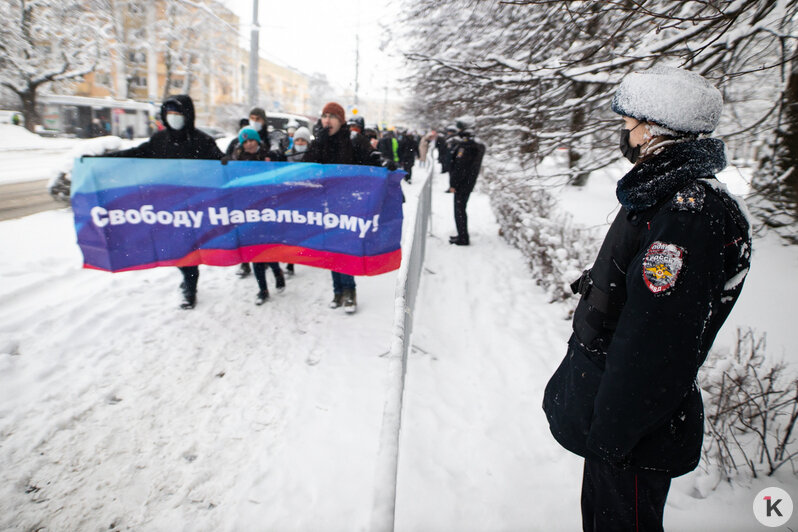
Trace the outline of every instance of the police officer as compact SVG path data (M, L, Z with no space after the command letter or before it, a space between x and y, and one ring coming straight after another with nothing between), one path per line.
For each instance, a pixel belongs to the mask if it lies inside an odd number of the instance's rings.
M195 128L195 112L192 99L187 95L174 95L165 99L161 107L161 118L166 127L162 130L154 133L150 139L139 146L105 155L109 157L125 157L179 159L221 159L224 155L210 136ZM196 296L199 273L198 265L179 267L184 278L181 287L183 296L182 309L193 309L196 304Z
M470 245L470 239L468 231L466 207L471 193L475 186L485 151L485 146L480 142L474 139L473 126L473 119L464 117L457 120L458 135L453 142L451 149L450 184L454 191L454 217L458 235L450 237L450 243L458 245Z
M693 470L699 463L703 432L703 406L695 378L719 330L739 296L749 266L751 247L750 227L739 204L713 176L727 165L722 141L704 137L716 128L722 111L722 94L700 75L676 68L657 67L625 76L613 99L612 109L624 118L619 140L622 154L635 165L616 185L621 207L592 266L572 288L582 296L575 311L567 355L547 385L543 404L553 436L565 448L585 458L582 489L582 514L584 531L631 530L662 530L663 511L671 479Z

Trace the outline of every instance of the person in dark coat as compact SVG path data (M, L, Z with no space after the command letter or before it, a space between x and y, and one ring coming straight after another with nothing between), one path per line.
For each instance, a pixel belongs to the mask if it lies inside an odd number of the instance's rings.
M454 215L457 235L450 237L450 243L463 246L470 245L470 237L468 232L466 206L477 181L485 151L485 146L474 138L471 119L463 118L457 121L458 135L452 144L451 151L450 182L454 192Z
M263 140L266 140L267 124L267 119L265 111L259 107L255 107L250 111L247 123L242 125L243 119L240 124L241 128L249 126L261 135ZM238 135L235 138L231 140L225 152L225 154L232 157L233 152L238 146L239 142Z
M722 111L722 94L703 77L681 69L657 67L625 76L614 97L611 108L624 118L620 144L623 155L635 165L616 185L621 206L592 267L571 288L582 296L576 309L567 354L546 387L543 405L553 436L565 448L585 458L582 489L582 514L584 531L631 530L661 531L664 507L671 480L696 468L700 458L703 432L703 405L695 378L717 334L739 296L750 264L751 246L750 226L740 205L713 176L727 165L722 140L704 137L715 129Z
M411 183L412 179L412 171L419 148L418 141L414 135L410 134L404 129L399 129L397 138L398 146L397 150L400 165L407 175L404 178L406 182Z
M450 171L452 159L452 151L451 151L457 137L457 126L453 125L446 126L443 137L438 137L436 143L436 147L438 150L438 159L441 166L441 173L449 174L449 187L444 191L447 193L453 193L454 189L452 184Z
M306 152L303 162L327 164L371 165L380 166L371 158L370 153L365 153L361 150L356 150L352 142L349 128L346 122L345 113L341 105L334 102L328 102L323 109L316 137L310 144ZM334 296L329 308L338 308L342 306L347 313L354 313L357 307L356 292L356 285L354 276L332 271L332 275Z
M275 154L264 146L258 132L251 128L245 127L238 133L238 146L233 150L232 160L239 161L271 161ZM262 305L270 298L266 278L266 267L270 267L275 277L275 285L278 292L282 292L285 288L285 279L278 262L253 262L252 267L259 289L256 298L255 305ZM226 155L222 163L226 163ZM249 263L242 263L247 265L249 270Z
M161 118L166 128L153 134L149 140L136 147L104 155L110 157L180 159L212 159L220 160L224 155L210 136L195 128L195 112L192 99L187 95L173 95L165 99L161 107ZM190 309L195 308L199 266L180 267L184 279L181 285L183 293L181 308Z
M400 162L399 153L399 143L394 132L389 130L385 132L378 142L377 148L386 164L391 163L393 167L398 168Z

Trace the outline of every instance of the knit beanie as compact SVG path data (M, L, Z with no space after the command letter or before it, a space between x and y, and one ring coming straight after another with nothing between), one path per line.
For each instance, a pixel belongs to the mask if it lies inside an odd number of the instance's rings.
M311 138L311 134L307 127L302 126L295 130L293 138L295 142L298 139L303 139L310 143Z
M265 111L262 108L256 107L249 112L249 116L253 115L259 117L264 123L267 120Z
M254 140L260 143L261 141L260 137L257 131L251 128L247 127L242 129L239 133L238 137L240 145L243 145L245 141L250 140Z
M697 74L683 69L661 66L656 66L644 71L631 73L624 77L613 98L611 108L616 113L642 121L655 123L675 132L692 134L711 133L717 127L722 110L723 102L721 94L708 80Z
M321 114L330 114L338 117L342 124L346 123L345 113L343 107L337 103L333 102L328 102L324 107Z

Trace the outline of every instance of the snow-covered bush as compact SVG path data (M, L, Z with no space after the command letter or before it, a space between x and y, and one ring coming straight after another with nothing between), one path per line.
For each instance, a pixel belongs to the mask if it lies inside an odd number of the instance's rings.
M536 282L546 290L552 302L566 300L572 297L570 283L579 277L583 269L590 266L597 253L600 238L596 232L574 224L570 215L557 207L556 199L531 170L526 170L511 162L503 162L487 157L484 166L483 175L495 214L500 225L500 233L504 239L524 253Z
M757 336L752 330L742 331L738 328L736 345L733 352L711 351L706 362L699 372L699 380L704 396L705 418L705 434L702 463L715 487L722 480L730 481L742 474L757 478L760 474L769 476L786 464L795 465L793 460L798 454L794 431L798 413L798 380L783 362L775 362L767 358L765 335Z

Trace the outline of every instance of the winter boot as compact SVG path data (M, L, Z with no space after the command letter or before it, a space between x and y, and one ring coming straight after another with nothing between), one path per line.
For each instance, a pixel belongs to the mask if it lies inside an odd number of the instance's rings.
M187 290L183 290L183 300L179 308L187 310L195 308L196 304L196 292L189 291Z
M251 268L249 263L247 262L246 262L241 264L239 269L237 273L236 273L241 279L248 277L251 273Z
M453 244L461 246L466 246L470 245L469 238L467 237L463 238L458 236L451 236L449 240L450 244Z
M342 306L344 297L343 293L335 293L334 296L333 300L329 303L329 308L334 309L338 308Z
M356 289L345 289L343 295L343 304L345 312L350 314L355 313L357 309L356 296Z
M280 293L284 292L286 284L285 282L285 278L281 270L276 270L274 273L275 277L276 287L277 292Z
M255 304L259 306L264 304L268 299L269 298L269 294L268 290L260 290L256 296L256 300Z
M286 269L286 274L290 276L293 276L295 272L294 269L294 264L287 264Z

